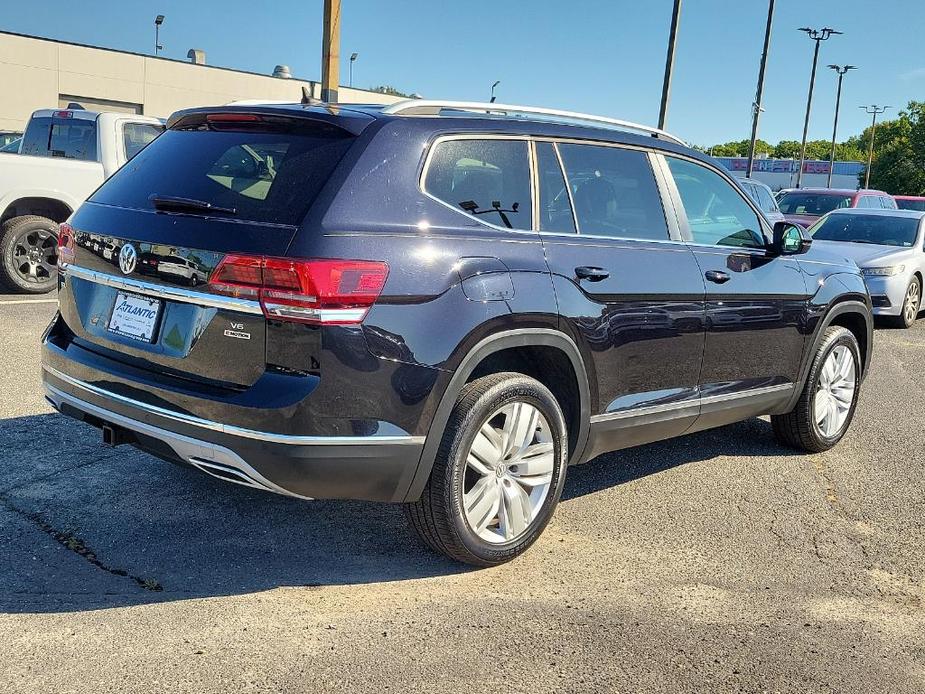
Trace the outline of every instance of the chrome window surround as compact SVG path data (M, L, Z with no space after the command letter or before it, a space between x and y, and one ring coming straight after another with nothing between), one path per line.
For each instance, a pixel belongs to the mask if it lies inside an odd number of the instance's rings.
M659 168L663 162L658 158L658 153L638 145L584 139L495 133L465 132L464 133L441 135L427 145L418 181L418 189L422 194L454 212L489 228L507 233L537 235L573 239L577 238L652 243L676 244L685 242L680 228L678 211L671 194L671 189ZM559 143L618 148L644 152L648 156L660 197L670 237L663 239L645 239L581 233L578 225L573 198L558 147ZM483 140L488 139L526 141L530 144L528 161L531 167L532 197L532 208L533 212L532 229L509 229L475 217L438 198L427 191L424 184L436 145L442 142L465 139ZM567 186L576 232L554 232L538 230L539 215L538 210L538 174L536 170L535 143L546 142L553 144Z
M249 439L292 445L359 445L372 443L397 445L408 444L423 444L424 436L399 435L347 436L308 436L288 435L254 430L221 423L174 411L117 394L63 373L45 364L42 369L52 376L82 391L123 404L162 418L200 428Z

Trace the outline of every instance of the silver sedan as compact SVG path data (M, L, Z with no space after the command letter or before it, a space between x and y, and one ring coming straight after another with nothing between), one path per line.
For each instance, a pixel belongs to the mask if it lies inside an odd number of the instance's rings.
M864 274L872 300L874 314L888 317L899 326L908 328L915 322L921 309L923 281L925 274L925 212L905 210L855 209L835 210L824 216L808 230L814 245L854 260Z

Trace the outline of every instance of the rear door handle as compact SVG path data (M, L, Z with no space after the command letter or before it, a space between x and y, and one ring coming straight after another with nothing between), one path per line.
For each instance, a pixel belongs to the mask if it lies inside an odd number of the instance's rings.
M586 279L592 282L597 282L608 278L610 275L609 271L603 268L590 266L580 266L575 268L575 274L578 279Z
M730 280L730 275L725 272L721 271L714 270L710 270L705 272L705 277L708 281L713 282L718 284L722 284Z

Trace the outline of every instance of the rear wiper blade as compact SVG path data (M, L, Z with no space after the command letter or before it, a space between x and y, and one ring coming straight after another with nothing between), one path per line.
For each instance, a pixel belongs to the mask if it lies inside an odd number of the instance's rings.
M211 213L234 215L237 213L235 208L217 206L205 201L183 197L152 194L148 199L157 210L170 210Z

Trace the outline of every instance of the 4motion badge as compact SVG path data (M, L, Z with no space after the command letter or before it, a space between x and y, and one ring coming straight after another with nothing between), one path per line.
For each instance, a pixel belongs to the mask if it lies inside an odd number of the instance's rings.
M251 336L249 332L243 332L244 324L232 322L230 325L230 329L225 329L223 334L227 337L235 338L239 339L250 340Z

